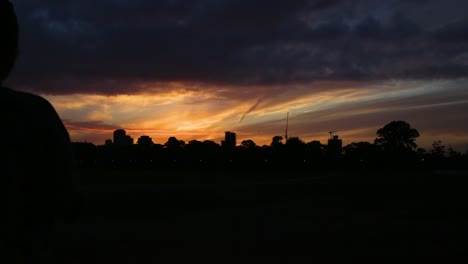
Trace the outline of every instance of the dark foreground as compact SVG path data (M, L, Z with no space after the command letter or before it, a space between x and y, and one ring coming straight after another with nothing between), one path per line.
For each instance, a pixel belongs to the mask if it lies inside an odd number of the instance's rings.
M274 176L252 173L185 173L156 175L152 172L82 170L81 175L82 206L78 221L60 226L56 240L61 253L68 263L98 263L155 263L159 261L215 261L219 263L240 263L246 260L264 260L282 258L291 263L296 259L314 259L322 256L337 257L364 256L396 256L417 255L428 256L447 255L454 256L465 254L468 231L468 197L465 173L342 173L293 173Z

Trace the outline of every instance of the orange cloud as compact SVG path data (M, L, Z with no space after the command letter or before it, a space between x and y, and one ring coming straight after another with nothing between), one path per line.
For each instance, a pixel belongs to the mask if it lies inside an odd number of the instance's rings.
M109 96L89 95L47 96L65 122L73 141L90 141L96 144L103 144L104 140L112 137L112 131L117 128L123 128L134 138L144 135L149 135L158 143L164 143L170 135L183 140L214 140L220 142L226 130L237 132L239 142L245 139L253 139L258 145L269 144L273 136L284 134L286 113L290 112L290 136L297 136L306 141L315 140L326 142L329 130L339 130L346 144L355 141L373 141L377 129L395 119L405 119L425 134L435 131L455 144L461 144L468 141L465 136L453 137L450 133L468 134L468 119L458 114L468 110L468 93L461 82L438 81L424 82L392 80L388 82L360 84L347 82L323 83L322 89L309 90L304 87L295 86L290 89L277 90L277 93L267 94L262 87L251 92L239 88L239 92L249 96L245 98L236 93L236 87L223 87L219 89L184 90L179 87L164 93ZM441 123L447 130L441 132Z

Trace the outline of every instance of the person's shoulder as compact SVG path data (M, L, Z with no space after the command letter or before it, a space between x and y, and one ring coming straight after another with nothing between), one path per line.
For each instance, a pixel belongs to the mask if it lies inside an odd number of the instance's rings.
M1 97L8 100L12 103L16 104L17 106L25 109L29 109L34 112L38 113L42 111L54 111L53 107L49 101L43 97L39 95L27 92L15 90L9 88L1 87L2 93Z
M23 101L26 103L38 105L47 106L47 107L51 106L50 102L46 99L43 97L39 95L27 92L19 91L14 91L15 94L18 99Z
M51 138L55 137L54 141L59 139L63 142L69 142L69 137L68 132L64 126L60 117L51 103L43 97L39 95L27 92L10 89L2 87L2 91L0 97L4 104L0 107L8 110L10 118L12 117L17 120L20 120L16 123L28 124L29 129L32 129L43 136L43 140L46 138Z

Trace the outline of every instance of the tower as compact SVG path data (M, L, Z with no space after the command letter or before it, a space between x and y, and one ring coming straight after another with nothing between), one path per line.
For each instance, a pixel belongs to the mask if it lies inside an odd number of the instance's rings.
M236 134L232 132L227 131L226 133L225 131L225 140L221 142L223 147L234 148L236 145Z

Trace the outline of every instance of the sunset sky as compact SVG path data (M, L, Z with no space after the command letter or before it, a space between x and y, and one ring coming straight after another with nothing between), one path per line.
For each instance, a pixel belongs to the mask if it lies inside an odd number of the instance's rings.
M274 135L285 135L286 113L290 113L289 136L296 136L305 141L319 140L325 143L330 130L337 131L345 144L360 141L374 142L377 130L393 120L405 120L420 132L419 146L429 149L433 141L440 140L460 151L468 150L468 0L391 0L385 1L363 0L198 0L49 0L13 0L20 22L20 56L13 72L6 85L16 89L36 93L48 99L57 111L75 142L87 141L100 145L111 138L114 129L123 128L136 139L142 135L150 135L155 143L164 144L171 135L188 142L193 139L221 141L225 131L237 132L238 140L251 139L260 145L269 144Z

